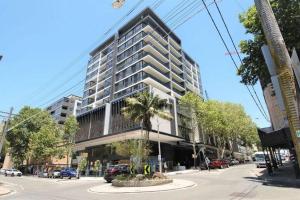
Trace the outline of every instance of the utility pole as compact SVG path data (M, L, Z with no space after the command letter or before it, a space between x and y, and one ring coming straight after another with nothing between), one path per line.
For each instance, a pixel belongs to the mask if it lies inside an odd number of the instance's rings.
M0 154L1 154L4 142L6 137L6 133L7 133L10 120L13 110L13 107L11 107L8 117L8 118L4 125L3 130L1 137L0 146Z
M260 21L262 25L265 37L267 41L272 56L275 62L276 66L276 73L278 77L280 87L290 127L292 140L294 144L296 155L295 171L298 178L300 177L299 169L300 153L300 148L299 144L300 140L299 136L300 130L300 124L298 110L295 97L296 94L295 85L293 74L291 66L291 60L281 33L275 17L270 4L268 0L255 0L256 9L259 15Z

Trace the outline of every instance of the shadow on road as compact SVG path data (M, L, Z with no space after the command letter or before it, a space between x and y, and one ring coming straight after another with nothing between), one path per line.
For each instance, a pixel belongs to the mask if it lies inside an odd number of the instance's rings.
M300 188L300 179L296 179L295 176L293 166L291 163L286 163L285 165L278 167L280 168L276 170L275 169L273 174L269 175L266 169L265 169L259 173L256 177L243 177L246 179L250 181L262 183L264 185L268 186L281 187L296 188Z

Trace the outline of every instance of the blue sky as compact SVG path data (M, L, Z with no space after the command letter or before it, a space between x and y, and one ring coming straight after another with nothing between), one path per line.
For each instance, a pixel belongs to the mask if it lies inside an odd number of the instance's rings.
M83 1L65 0L29 0L25 1L15 0L0 0L0 53L4 56L0 64L1 77L0 82L0 110L8 110L13 105L16 113L23 105L40 106L47 105L64 91L84 78L89 52L106 38L102 35L136 4L139 0L127 0L124 6L120 9L113 9L111 5L112 0L87 0ZM187 53L199 63L201 72L203 85L210 99L214 99L233 102L242 104L259 127L270 125L259 112L246 89L241 83L230 57L225 55L225 50L206 12L203 11L176 29L175 33L181 38L183 47ZM245 34L245 30L239 22L237 15L253 4L253 0L224 0L219 3L236 44L241 40L251 37ZM168 12L182 0L165 0L155 11L161 18ZM145 0L125 21L129 20L147 6L152 6L157 0ZM210 8L229 45L229 40L213 5ZM82 95L83 83L69 91L78 95ZM260 86L256 85L256 89L260 98L264 102ZM124 24L124 22L110 32L107 36L113 34L116 29ZM200 9L202 5L196 8Z

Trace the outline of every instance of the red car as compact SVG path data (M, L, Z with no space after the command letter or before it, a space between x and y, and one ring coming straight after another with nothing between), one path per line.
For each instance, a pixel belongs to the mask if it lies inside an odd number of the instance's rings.
M229 163L225 160L218 159L214 160L209 163L209 167L214 169L217 168L221 169L229 167Z
M119 165L113 165L108 168L105 172L105 174L104 179L109 183L111 183L114 178L118 175L125 174L130 174L129 167L129 166L125 164L121 164Z

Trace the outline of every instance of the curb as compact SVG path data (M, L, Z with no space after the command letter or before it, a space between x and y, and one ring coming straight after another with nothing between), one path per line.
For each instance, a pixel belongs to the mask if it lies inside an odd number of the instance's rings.
M175 184L174 183L175 186L172 188L164 188L160 187L163 185L156 186L142 187L128 187L114 188L110 185L102 185L103 189L99 191L100 190L96 188L99 187L101 188L101 186L98 186L90 188L87 191L91 193L104 194L132 194L147 193L162 192L179 190L196 187L198 185L194 182L185 180L178 180L181 181L185 181L187 184L187 182L190 183L185 185L179 186ZM109 191L109 188L110 188L112 189L116 191ZM171 182L170 184L164 184L170 186ZM177 179L173 179L173 181L175 180ZM153 188L156 187L155 189ZM122 190L124 191L119 191ZM152 187L152 191L151 189Z

